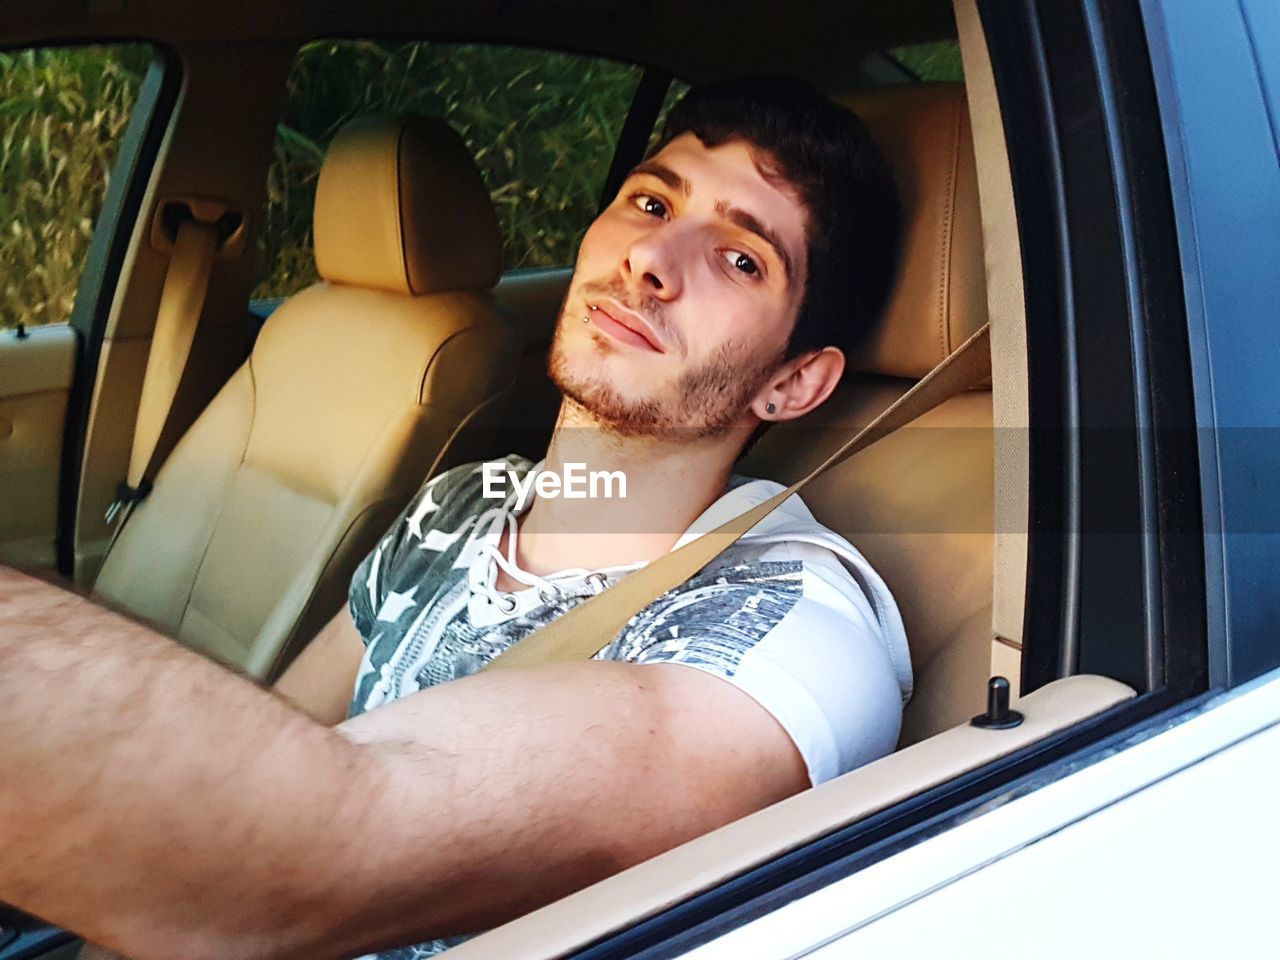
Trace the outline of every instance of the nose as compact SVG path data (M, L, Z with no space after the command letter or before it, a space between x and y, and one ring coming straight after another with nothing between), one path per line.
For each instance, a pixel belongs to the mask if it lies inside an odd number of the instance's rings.
M679 249L681 242L680 232L668 222L649 231L632 242L624 252L622 271L633 288L638 292L663 300L670 300L679 295L682 280Z

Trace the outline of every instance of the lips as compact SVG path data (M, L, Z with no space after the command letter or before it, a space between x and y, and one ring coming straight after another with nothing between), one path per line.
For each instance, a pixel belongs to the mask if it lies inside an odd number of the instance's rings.
M606 333L617 339L635 346L661 353L666 351L663 343L650 324L637 314L625 309L614 301L608 300L590 305L594 308L590 314L594 323Z

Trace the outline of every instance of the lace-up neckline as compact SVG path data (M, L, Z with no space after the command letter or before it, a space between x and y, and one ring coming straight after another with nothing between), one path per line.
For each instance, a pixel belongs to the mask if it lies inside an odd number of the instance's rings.
M538 600L545 604L557 602L567 594L578 595L583 593L581 586L587 587L591 596L597 594L622 575L644 566L645 561L593 570L580 567L567 569L544 577L522 569L517 562L518 518L524 511L516 511L505 506L491 509L476 520L475 533L484 538L478 549L479 555L487 559L484 570L472 582L473 592L479 593L504 614L512 615L531 605L528 591L536 589ZM527 586L528 590L515 593L498 590L497 583L499 569L512 579ZM506 552L499 548L504 530L507 536Z

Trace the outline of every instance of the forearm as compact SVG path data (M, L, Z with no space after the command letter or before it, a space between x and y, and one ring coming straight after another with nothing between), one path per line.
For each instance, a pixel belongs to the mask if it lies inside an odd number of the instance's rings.
M575 836L572 794L558 797L557 775L532 761L529 731L514 744L526 763L501 742L512 718L500 682L481 683L495 696L467 696L475 681L453 684L384 709L388 719L415 717L403 735L369 737L384 721L327 729L250 683L138 625L72 594L0 568L0 837L0 899L139 960L343 956L481 928L608 874L622 865L602 837L621 836L612 826ZM564 750L555 740L541 745L552 759ZM540 812L550 795L557 815Z
M786 734L758 705L720 679L683 667L584 663L481 674L415 694L328 730L264 690L85 600L0 569L0 833L7 849L0 861L0 898L140 960L171 958L337 957L480 929L539 905L793 792L805 783L804 768Z
M350 892L335 867L359 847L362 796L380 785L378 759L295 712L273 696L144 628L69 593L0 568L0 811L0 898L105 944L145 956L274 955L306 937L310 924L350 905Z
M398 816L386 823L383 846L417 852L425 895L405 903L404 917L430 923L437 936L484 930L575 891L796 792L809 783L803 759L777 721L742 691L712 674L678 665L640 666L615 662L585 661L479 674L434 687L353 718L336 729L343 735L389 754L405 772L396 780L409 784L416 776L435 796L434 805L409 804L423 813L415 822Z

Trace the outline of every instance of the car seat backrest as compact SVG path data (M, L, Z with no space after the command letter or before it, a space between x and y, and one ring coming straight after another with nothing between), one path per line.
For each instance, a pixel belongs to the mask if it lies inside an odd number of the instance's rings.
M803 497L820 521L842 533L866 555L893 590L905 621L915 674L915 693L904 715L903 744L913 742L981 713L990 658L994 485L990 390L975 390L955 398L809 484ZM845 380L831 399L804 420L772 427L742 461L740 472L790 482L805 473L981 327L987 316L982 244L974 160L963 86L921 83L836 98L861 116L895 171L905 213L900 269L881 320L859 348L850 352Z
M104 596L167 628L183 643L266 679L342 605L354 569L454 441L497 420L522 347L520 327L489 292L502 270L500 235L489 196L459 136L438 119L404 118L354 122L338 134L326 158L318 183L314 223L316 262L323 281L286 300L269 317L250 355L179 442L105 562L96 587Z
M988 321L981 229L971 128L962 84L915 84L835 98L860 116L893 168L903 208L903 234L900 246L900 268L879 322L849 358L849 372L917 379L924 375Z
M332 283L413 295L459 290L489 290L496 284L502 269L502 240L495 212L480 174L460 137L445 122L428 117L393 122L372 118L349 123L328 151L318 183L314 218L315 254L318 272Z

